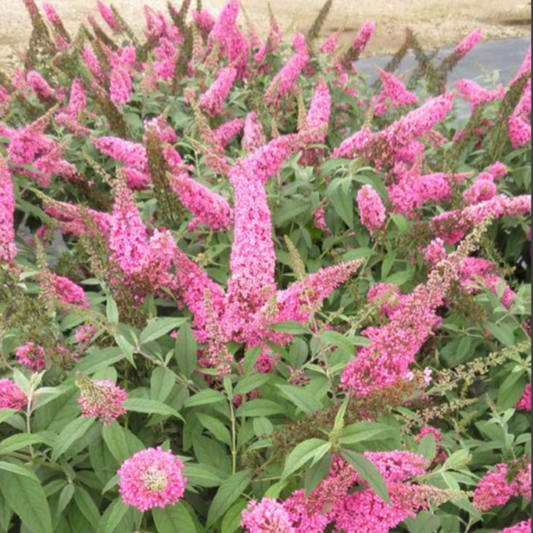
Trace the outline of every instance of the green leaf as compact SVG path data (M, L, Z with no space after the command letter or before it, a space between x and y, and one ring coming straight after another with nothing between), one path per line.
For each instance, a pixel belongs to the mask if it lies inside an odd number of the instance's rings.
M320 439L311 439L301 443L291 452L286 461L285 467L283 472L282 479L285 479L301 468L307 463L316 457L325 444L330 444L325 441Z
M212 404L217 403L222 401L226 402L226 397L221 393L217 391L211 389L207 389L198 393L191 397L185 402L184 407L189 408Z
M62 455L77 441L83 437L96 420L93 418L77 418L66 426L57 437L53 450L52 456L52 460L55 461Z
M81 512L87 520L93 527L95 530L100 520L100 514L97 507L89 493L82 488L77 485L74 495L74 500L77 506Z
M499 389L498 394L498 409L502 411L515 407L522 397L527 383L525 376L519 372L512 372L506 378Z
M181 532L194 533L196 529L193 520L181 502L174 506L168 506L164 508L160 508L156 507L152 512L156 527L158 533L174 533Z
M183 420L182 416L173 408L171 406L155 400L138 398L132 398L123 402L123 406L129 411L147 414L151 415L156 414L167 416L173 416L181 420Z
M235 533L239 528L242 521L242 513L246 508L248 504L245 500L241 500L234 505L226 514L222 522L221 533Z
M250 471L246 470L236 474L224 481L217 493L209 510L207 523L208 527L211 527L221 519L242 494L249 484L251 480Z
M341 453L345 460L349 462L357 471L363 480L369 483L374 492L390 506L391 502L387 486L382 476L373 463L361 455L350 451L345 450Z
M289 385L277 385L277 386L285 396L301 410L307 414L313 414L323 409L323 405L314 395L301 387Z
M405 522L408 528L410 533L433 533L441 526L441 522L440 518L427 511L422 511L417 517L416 519L408 518Z
M106 514L106 520L104 529L104 533L114 533L119 526L122 521L131 508L127 507L120 498L114 501L111 505L111 509Z
M339 347L352 357L355 352L355 348L353 343L348 338L341 334L335 331L330 330L322 332L322 336L323 340L329 344Z
M327 476L331 468L333 461L332 454L327 454L323 457L307 471L305 478L305 486L306 496L310 495Z
M183 470L184 475L192 485L196 485L207 488L219 487L222 483L223 479L220 475L218 469L213 466L204 464L195 464L187 463Z
M188 379L192 376L197 366L198 360L197 354L198 350L197 340L192 332L191 326L187 323L180 328L178 338L176 339L175 350L175 358L182 374Z
M385 424L369 422L361 422L346 427L343 431L340 440L341 445L345 446L349 446L372 440L383 440L395 438L395 429Z
M84 374L89 376L99 371L110 367L124 359L124 354L120 348L113 347L97 351L85 357L77 366L76 370Z
M15 451L20 450L34 444L37 444L45 442L43 438L39 435L23 434L17 434L0 441L0 455L9 454Z
M144 345L150 342L154 341L167 334L173 330L178 328L188 320L184 318L159 318L149 323L147 327L142 332L140 336L140 344Z
M203 413L197 413L196 415L200 421L203 427L209 431L217 440L231 447L232 445L232 440L230 432L226 426L219 420L213 417Z
M118 325L119 321L119 312L118 307L114 299L109 295L107 301L106 312L107 318L110 323L114 325Z
M56 512L56 516L60 516L69 504L74 496L75 490L75 486L70 483L65 486L61 492Z
M115 459L121 465L130 455L125 433L122 427L115 420L112 424L103 426L102 432L102 436L109 450Z
M254 368L263 349L263 346L256 346L247 351L245 355L244 363L243 367L244 375L246 376L250 374Z
M269 400L258 400L249 401L244 404L237 410L236 415L246 417L257 417L270 416L279 414L283 414L287 411L285 408L274 402Z
M167 399L173 388L176 383L176 379L175 375L170 369L159 367L152 372L151 381L151 398L156 401L163 402Z
M309 329L302 324L298 322L286 321L288 322L281 322L269 325L268 328L269 329L276 332L285 333L293 335L309 334L310 333Z
M330 184L328 188L328 196L336 212L349 228L353 228L354 224L354 198L351 189L351 180L345 179L335 179Z
M498 324L490 322L487 325L487 329L493 334L496 339L506 346L512 346L515 342L515 337L514 332L511 326L507 324Z
M134 356L134 346L131 345L124 336L120 335L115 335L115 341L120 348L125 358L136 368L136 364Z
M418 450L418 454L426 458L429 462L433 461L436 455L437 451L437 444L436 440L435 435L431 434L427 434L422 440L419 445Z
M18 411L14 409L1 409L0 412L0 424L11 418L13 415L17 414Z
M239 381L235 388L235 394L240 395L244 395L249 393L259 388L264 385L270 380L271 376L268 374L255 374L246 377Z
M20 517L21 521L25 525L34 533L53 533L52 520L49 506L43 489L40 483L32 473L23 475L4 470L0 476L0 489L10 507L14 510L15 514Z

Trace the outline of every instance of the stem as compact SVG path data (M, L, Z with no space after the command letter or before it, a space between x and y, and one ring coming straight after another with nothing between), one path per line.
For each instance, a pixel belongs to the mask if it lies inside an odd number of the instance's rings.
M233 475L237 474L237 439L236 424L236 420L233 402L230 398L229 400L230 410L231 415L232 437L232 467Z

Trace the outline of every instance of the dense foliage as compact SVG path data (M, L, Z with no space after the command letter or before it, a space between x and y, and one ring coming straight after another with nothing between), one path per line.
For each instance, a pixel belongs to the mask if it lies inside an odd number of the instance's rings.
M480 31L469 35L440 65L411 34L372 87L358 74L356 63L373 33L373 23L366 23L350 46L340 46L338 34L320 44L317 39L332 3L327 1L311 30L285 43L273 14L267 40L261 40L248 20L243 30L238 24L239 2L231 0L217 19L189 0L165 14L145 8L147 24L143 40L132 31L116 9L97 4L106 28L93 17L72 37L51 5L25 0L34 28L24 67L0 76L0 530L27 533L174 533L386 533L529 532L531 469L530 303L531 53L514 79L487 89L468 79L449 87L447 76L480 39ZM471 120L460 125L453 113L459 99L471 104ZM420 65L407 76L395 75L410 49Z

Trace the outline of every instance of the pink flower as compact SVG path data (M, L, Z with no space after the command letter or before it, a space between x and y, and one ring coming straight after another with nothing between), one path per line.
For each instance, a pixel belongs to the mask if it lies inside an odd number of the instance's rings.
M523 396L515 408L521 411L526 411L531 412L532 408L531 388L531 384L527 384Z
M319 81L313 97L307 117L306 123L306 127L313 132L317 132L312 140L317 143L323 143L327 135L331 111L331 103L332 105L331 95L327 84L322 77Z
M532 524L531 519L528 520L520 523L514 526L505 529L500 532L501 533L529 533L531 532Z
M292 518L289 512L283 506L275 500L265 498L259 503L252 501L243 513L243 521L241 525L246 531L246 533L297 533L292 523Z
M47 3L43 3L42 7L45 14L45 15L51 24L55 26L56 25L62 24L62 22L57 12L53 6Z
M0 156L0 262L10 263L15 259L17 252L15 244L15 231L14 226L15 204L14 188L10 171L6 161Z
M168 285L170 290L180 299L184 300L194 317L194 322L196 329L195 335L200 342L206 342L209 336L207 330L208 314L205 299L206 292L209 292L211 303L213 307L215 316L220 318L224 304L225 295L221 287L212 280L208 276L197 264L187 257L185 253L177 247L173 262L177 273L169 279Z
M495 100L502 100L505 96L505 89L501 84L494 90L487 90L475 82L467 79L463 79L456 82L457 87L464 99L471 103L473 109L477 108L479 105L491 102Z
M125 283L130 286L136 298L143 299L145 295L166 284L169 270L175 251L176 245L170 232L155 230L149 241L147 230L140 217L139 212L133 200L132 193L125 186L121 185L117 189L109 236L109 246L111 253L111 262L125 275L121 281L115 279L115 283Z
M18 348L16 352L16 356L20 364L24 365L34 372L39 372L47 368L47 363L45 353L43 348L31 342L29 342Z
M505 505L514 496L522 496L531 499L531 465L521 470L514 480L509 479L510 474L509 467L505 464L500 464L495 466L494 471L486 475L480 482L475 490L473 503L477 509L483 512L487 512L494 507Z
M455 49L455 54L458 58L462 59L478 44L482 37L482 29L476 29L463 40L459 43Z
M230 141L235 137L240 134L243 128L244 123L244 119L236 119L225 123L215 130L214 134L217 144L223 148L226 148Z
M68 304L88 308L89 306L86 296L82 288L67 278L59 276L55 274L50 275L54 288L55 294L59 301Z
M368 43L372 37L376 26L374 21L366 21L361 28L352 45L352 49L358 54L361 54L365 49Z
M102 17L111 30L116 31L118 30L118 27L113 11L100 1L98 1L97 4L98 9Z
M453 262L455 258L451 257L442 274L438 270L433 271L427 284L418 286L410 295L401 298L400 303L391 313L389 322L379 327L369 327L362 334L371 340L372 344L359 349L356 359L347 365L341 377L341 382L344 388L354 395L365 395L373 391L380 390L409 377L409 367L414 361L417 354L427 340L441 324L441 320L437 314L437 310L444 302L444 298L453 281L458 275L457 268Z
M165 452L162 448L151 448L135 454L124 463L118 472L119 480L119 491L125 504L134 507L143 512L156 507L164 508L168 505L174 505L184 496L187 479L182 474L183 462L170 451Z
M437 238L432 241L423 251L424 260L431 266L434 267L441 261L445 259L447 255L443 239Z
M128 186L134 190L140 190L146 188L152 181L150 173L146 148L140 144L114 137L101 137L92 139L94 146L103 153L127 165L125 172L128 179Z
M84 348L89 345L92 340L98 331L96 327L91 325L84 325L79 328L76 333L75 336L77 342L80 347Z
M220 115L223 110L224 103L234 83L237 76L237 70L231 67L227 67L220 70L215 81L208 91L201 96L199 100L199 106L203 111L212 117Z
M449 176L444 173L438 173L421 176L411 173L407 173L398 183L388 188L389 197L395 209L395 211L407 217L414 218L418 214L414 211L419 209L429 202L438 203L446 203L452 201L453 187L465 180L468 175L453 175Z
M154 51L154 55L156 59L154 63L154 69L158 78L164 81L168 81L171 80L174 74L179 53L173 42L165 37L159 40L159 46Z
M418 103L418 99L417 95L407 90L404 84L396 77L392 74L379 69L378 70L384 90L377 99L375 113L378 116L383 114L387 111L389 103L399 108L404 108Z
M130 101L133 89L131 76L128 68L124 65L120 65L112 70L110 77L110 98L117 108L119 108L126 104Z
M372 235L378 230L383 228L386 222L386 213L385 208L381 199L377 192L369 185L364 185L359 192L357 198L362 223Z
M256 112L252 112L247 115L244 127L244 134L242 143L243 149L250 153L266 144L266 141L261 122L259 120Z
M102 67L99 60L92 50L88 46L84 46L82 53L82 59L92 76L101 82L103 79L103 72Z
M10 409L21 410L28 404L28 399L22 390L10 379L0 379L0 409Z
M339 32L335 32L327 39L323 43L320 48L321 52L330 56L333 57L337 50L339 45L339 36L340 38Z
M30 71L27 75L27 79L28 83L31 88L35 93L41 102L44 102L56 99L56 95L54 90L50 86L46 80L36 71Z
M286 63L281 70L272 80L265 94L265 101L271 105L277 105L281 99L289 95L295 86L296 80L308 63L309 59L308 52L304 53L297 53L290 59Z
M108 425L127 412L123 404L128 398L127 392L117 386L111 380L93 380L77 372L76 382L81 391L81 395L78 401L81 407L82 418L99 417L104 425Z
M214 27L216 22L212 15L207 10L203 9L202 11L192 10L192 17L198 28L203 34L208 34L212 31Z
M361 264L360 261L352 261L324 268L313 274L310 274L304 281L291 284L288 289L282 291L278 291L276 299L278 307L278 314L276 318L276 322L291 321L296 321L304 323L308 321L311 313L318 311L323 302L332 292L346 281L351 275L357 271Z
M172 174L169 178L169 182L171 187L178 196L182 204L193 213L195 217L189 226L189 231L196 231L199 225L205 225L215 230L220 230L229 229L233 219L233 211L226 199L215 193L205 186L199 183L184 172L177 174Z

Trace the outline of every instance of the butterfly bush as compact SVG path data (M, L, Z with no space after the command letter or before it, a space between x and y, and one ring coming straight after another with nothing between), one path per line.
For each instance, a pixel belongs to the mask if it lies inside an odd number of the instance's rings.
M312 26L288 35L273 12L263 34L235 0L214 14L200 1L170 2L165 12L145 6L143 31L133 30L118 8L100 1L75 34L52 4L24 0L32 24L31 45L10 72L0 71L0 528L7 533L135 532L290 533L405 533L435 526L442 533L481 531L523 532L530 529L531 327L531 48L510 79L448 81L450 72L483 38L477 29L447 54L432 55L411 30L393 60L370 80L359 73L357 62L383 28L368 20L351 35L327 32L328 1ZM402 65L405 54L413 51L418 67L408 70ZM465 119L458 118L458 107L471 111Z

